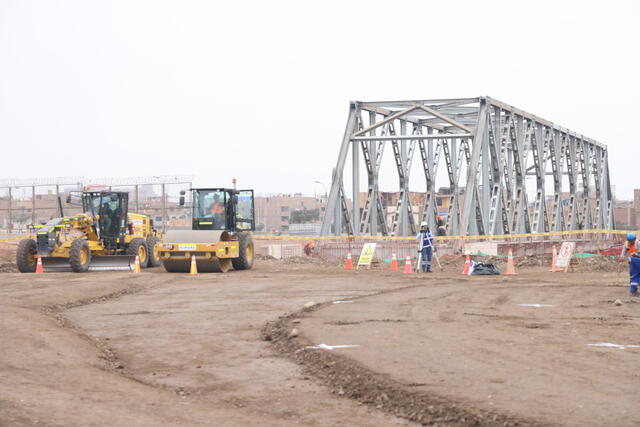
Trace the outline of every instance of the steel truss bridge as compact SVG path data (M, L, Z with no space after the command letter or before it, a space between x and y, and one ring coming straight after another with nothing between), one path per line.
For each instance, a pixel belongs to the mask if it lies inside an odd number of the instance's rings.
M416 232L416 209L420 220L428 222L433 230L437 215L436 196L436 178L439 165L445 168L450 201L446 224L448 235L489 235L604 228L613 230L614 222L607 147L601 143L490 97L473 98L380 102L351 102L347 123L331 185L321 235L335 234L407 236ZM396 165L398 181L398 201L391 219L387 220L379 188L379 171L384 152L389 143ZM424 171L424 204L417 209L411 206L409 196L409 175L415 159ZM352 188L349 202L343 181L349 151L351 155ZM360 206L360 163L366 168L367 190L364 206ZM535 183L526 181L526 177L535 177ZM553 183L553 192L546 194Z

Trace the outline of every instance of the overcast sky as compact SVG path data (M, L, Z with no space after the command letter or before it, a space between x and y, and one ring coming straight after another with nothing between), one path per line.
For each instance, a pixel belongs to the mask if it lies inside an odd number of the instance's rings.
M597 1L346 1L334 2L274 1L54 1L0 0L0 179L45 176L125 176L194 173L197 185L226 186L234 176L242 187L254 188L259 192L320 192L316 179L328 185L345 126L350 99L361 101L491 96L609 145L612 177L618 197L632 198L632 188L640 186L636 171L640 152L639 122L640 76L640 1ZM397 189L397 178L380 184L383 190ZM425 183L417 182L411 189L421 190Z

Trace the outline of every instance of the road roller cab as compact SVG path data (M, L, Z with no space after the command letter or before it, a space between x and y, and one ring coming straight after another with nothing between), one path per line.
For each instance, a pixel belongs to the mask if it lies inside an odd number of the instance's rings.
M166 272L189 272L192 260L195 256L198 272L226 272L232 267L237 270L251 269L253 265L254 247L250 233L255 227L253 190L242 190L219 188L200 188L191 190L192 230L171 230L167 232L158 248L159 255ZM186 206L184 191L180 197L180 206Z

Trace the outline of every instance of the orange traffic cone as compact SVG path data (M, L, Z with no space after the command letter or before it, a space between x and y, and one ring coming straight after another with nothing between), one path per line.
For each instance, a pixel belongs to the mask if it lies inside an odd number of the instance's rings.
M191 260L190 275L197 275L198 273L197 269L197 265L195 257L193 254Z
M42 261L40 254L37 258L37 263L35 273L41 274L44 273Z
M550 272L557 272L561 271L561 269L557 267L556 268L557 256L556 246L554 244L552 247L552 260Z
M395 253L392 253L392 258L391 263L390 270L395 271L399 270L398 269L398 267L396 255Z
M347 257L346 262L344 268L348 270L352 270L353 269L353 265L352 261L351 254L349 251Z
M509 248L507 266L506 272L503 274L508 275L517 275L515 269L513 257L512 250L513 249Z
M409 256L406 257L405 265L404 274L411 274L412 272L412 265L411 260Z
M139 257L140 256L136 255L134 267L134 273L140 273L140 264Z
M471 266L471 261L470 254L466 254L466 258L463 272L461 273L464 275L468 275L470 274Z

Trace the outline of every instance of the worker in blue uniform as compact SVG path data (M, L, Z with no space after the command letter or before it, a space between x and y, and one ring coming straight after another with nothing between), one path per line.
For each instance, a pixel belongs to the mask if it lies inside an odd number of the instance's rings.
M421 264L423 272L431 272L431 262L433 254L435 249L433 245L434 237L433 233L429 229L427 222L422 222L420 230L417 234L416 239L419 243L419 251L421 255Z

